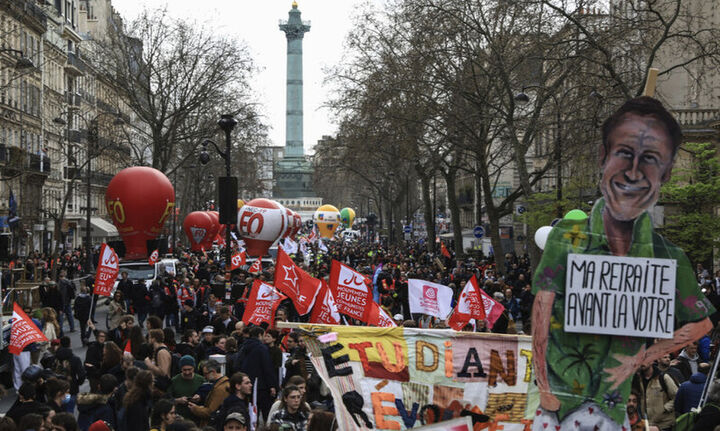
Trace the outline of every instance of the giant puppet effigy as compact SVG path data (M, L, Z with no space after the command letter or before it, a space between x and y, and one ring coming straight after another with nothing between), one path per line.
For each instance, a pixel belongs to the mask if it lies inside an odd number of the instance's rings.
M677 350L701 337L713 327L708 317L715 310L699 288L690 262L683 251L655 232L648 210L658 199L661 185L670 179L674 159L682 139L680 125L657 99L645 96L626 101L603 125L599 159L601 170L600 190L603 197L595 202L588 218L564 218L551 229L545 243L544 252L533 279L533 292L536 296L532 311L534 373L541 405L534 414L533 430L558 429L578 429L611 430L630 429L625 407L630 392L633 374L642 365L649 365L666 353Z

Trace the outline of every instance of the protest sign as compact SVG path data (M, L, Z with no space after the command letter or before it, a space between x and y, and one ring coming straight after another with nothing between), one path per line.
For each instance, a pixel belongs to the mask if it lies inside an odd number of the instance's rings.
M458 418L463 411L487 415L492 429L520 431L532 422L533 410L526 414L528 386L532 378L531 338L527 336L514 336L497 334L461 333L450 330L435 330L396 327L390 328L314 325L298 325L311 333L333 332L337 334L337 340L324 343L313 337L306 337L306 343L313 363L333 396L339 428L351 431L364 429L397 430L414 428Z
M632 336L654 338L673 338L674 326L676 261L672 259L644 258L575 254L569 254L567 264L565 312L564 328L566 332Z

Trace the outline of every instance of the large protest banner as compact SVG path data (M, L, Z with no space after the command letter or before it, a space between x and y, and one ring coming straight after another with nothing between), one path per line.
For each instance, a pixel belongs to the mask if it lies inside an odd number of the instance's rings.
M487 423L508 431L523 430L533 421L525 418L528 389L531 378L531 337L483 333L472 333L399 327L393 328L317 325L299 325L301 329L317 334L336 333L338 338L331 340L309 336L305 340L313 363L332 394L341 430L361 430L365 429L396 430L409 429L458 417L463 410L487 416Z

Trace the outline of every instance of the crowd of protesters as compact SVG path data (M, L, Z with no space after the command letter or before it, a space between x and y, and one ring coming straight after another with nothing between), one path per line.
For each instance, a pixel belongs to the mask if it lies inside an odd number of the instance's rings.
M17 400L0 421L0 431L55 431L244 430L337 430L330 393L312 364L301 336L277 322L307 322L307 315L301 317L288 299L276 310L275 325L245 326L241 319L255 278L272 284L274 268L268 265L255 275L242 268L226 274L220 253L181 253L175 272L165 272L147 285L122 273L111 298L92 299L92 279L83 271L86 255L76 250L51 263L39 256L26 260L25 266L43 267L40 294L42 308L33 313L35 322L50 341L44 345L30 345L31 357L16 380ZM533 300L529 257L507 254L496 261L480 256L461 260L428 251L422 244L414 243L388 247L366 242L330 242L325 252L310 243L308 255L291 255L301 267L318 279L329 277L332 260L342 261L374 281L375 299L399 326L447 328L445 321L410 313L407 279L424 279L452 287L455 302L468 281L476 276L480 286L506 309L495 322L480 321L464 330L530 335ZM677 416L697 406L715 354L712 334L707 334L702 340L637 371L627 409L631 424L639 424L643 417L660 429L671 429ZM712 300L720 297L720 274L712 280L705 271L698 274ZM67 332L75 332L77 324L85 351L84 357L75 356ZM720 424L720 408L705 407L699 417L707 424ZM105 322L94 321L95 307L106 307ZM708 393L708 406L720 405L720 393ZM80 391L86 381L90 391ZM348 318L349 324L363 324Z

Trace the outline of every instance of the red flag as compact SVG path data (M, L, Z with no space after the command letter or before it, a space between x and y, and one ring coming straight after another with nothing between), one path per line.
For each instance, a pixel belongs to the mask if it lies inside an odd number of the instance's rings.
M466 284L460 296L453 313L447 321L448 326L455 330L459 331L473 319L480 320L486 319L485 306L484 308L480 292L481 290L478 285L477 279L474 275Z
M230 270L234 270L239 268L244 265L245 265L246 261L246 256L245 252L240 252L233 254L231 257L231 265Z
M372 326L383 327L396 327L397 325L393 320L386 312L383 308L378 306L375 302L371 302L371 309L368 316L368 324Z
M372 295L372 291L369 287L371 284L369 280L361 274L348 266L343 264L333 259L331 267L330 282L330 287L337 302L338 310L344 314L367 323L370 310L369 304L373 302Z
M7 350L14 355L19 355L26 346L35 342L47 342L48 340L42 332L32 321L17 303L13 303L13 320L11 329L10 342Z
M315 241L317 238L317 233L316 233L314 228L313 228L307 238L310 243L315 242Z
M291 299L299 315L305 315L311 310L320 290L321 286L320 280L314 278L297 266L282 248L278 248L277 260L276 262L274 284L277 288Z
M487 317L488 327L491 330L494 324L502 314L505 309L505 307L497 301L495 300L483 290L480 290L479 293L482 298L484 306L484 311Z
M331 324L337 325L340 324L340 317L337 305L333 296L332 292L325 281L321 279L321 288L318 296L320 300L316 302L312 310L309 321L310 323Z
M160 250L156 249L150 254L148 261L148 263L152 266L154 266L159 260L159 251Z
M111 247L104 243L103 243L101 248L100 257L96 274L93 294L104 296L111 296L111 292L119 272L119 260L117 255Z
M251 323L259 326L262 322L266 322L272 326L276 310L279 305L286 297L272 286L259 280L255 280L242 320L246 325Z
M124 352L132 354L131 342L132 341L128 340L124 349Z
M447 258L451 258L451 254L450 253L443 242L441 242L441 254Z
M263 258L259 257L257 259L248 270L249 273L253 273L253 274L262 272L262 259Z

